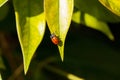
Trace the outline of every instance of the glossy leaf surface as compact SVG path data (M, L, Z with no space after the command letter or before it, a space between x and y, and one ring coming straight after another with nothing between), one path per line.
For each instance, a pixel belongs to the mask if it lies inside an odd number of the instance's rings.
M80 24L81 23L87 26L88 27L95 29L102 32L103 33L111 40L114 40L114 37L112 33L109 28L109 27L105 22L101 21L94 17L86 13L83 13L79 11L78 11L74 13L73 16L72 20L77 23Z
M24 65L24 69L25 73L27 72L32 58L37 48L41 41L42 41L45 30L45 17L43 11L43 1L41 0L22 0L24 1L16 0L12 0L14 1L14 5L16 18L17 31L20 43L22 49L23 57Z
M0 7L5 4L8 0L0 0Z
M102 4L112 12L119 16L120 16L120 0L99 0Z
M113 22L111 23L116 22L120 22L120 18L116 15L112 13L112 12L107 9L101 4L100 3L98 0L75 0L75 7L77 8L82 12L83 12L87 13L93 16L102 21L109 22Z
M52 35L53 33L57 36L58 36L60 40L60 44L58 44L58 46L60 54L62 61L64 58L64 48L65 40L68 30L69 29L72 16L73 10L74 1L72 0L44 0L44 6L45 14L48 26L51 33Z

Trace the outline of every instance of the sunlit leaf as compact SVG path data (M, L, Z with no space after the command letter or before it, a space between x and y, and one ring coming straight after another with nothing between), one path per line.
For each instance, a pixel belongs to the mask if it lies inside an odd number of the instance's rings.
M102 32L107 36L109 36L107 37L111 40L114 40L114 37L111 32L107 24L104 22L98 20L94 17L88 14L85 14L85 19L84 17L85 21L85 24L89 27L94 28L92 29L96 29Z
M2 80L1 73L0 74L0 80Z
M79 11L78 11L74 13L73 16L72 20L77 23L81 23L84 24L89 27L100 31L106 35L110 40L114 40L114 37L112 33L109 28L109 27L106 23L101 21L90 15L86 13L82 13Z
M53 33L60 38L61 42L60 46L59 44L58 46L60 54L62 61L64 58L64 47L66 35L68 31L70 24L73 11L73 0L44 0L44 4L45 14L48 26L51 33L52 35Z
M5 4L8 0L0 0L0 7Z
M84 79L79 77L73 74L69 73L65 71L52 66L47 65L46 67L45 65L46 70L47 68L48 70L56 73L67 78L69 79L67 80L86 80Z
M117 15L120 16L120 0L99 0L104 6Z
M80 11L77 11L73 13L72 20L75 22L79 24L83 22L82 21L81 16L82 16Z
M25 73L27 72L32 58L38 46L43 38L43 37L45 30L45 19L43 11L43 0L22 0L24 1L18 0L13 0L14 2L15 13L16 17L17 31L20 43L22 49L23 57L24 65L24 69Z
M71 80L86 80L84 79L79 77L73 74L70 74L70 72L67 76L68 79Z
M103 4L102 6L98 0L75 0L75 7L79 9L81 11L89 14L95 17L100 20L107 22L120 22L120 17L118 17L118 16L114 14L103 6ZM117 3L119 0L118 1L116 0L114 1L117 1ZM120 2L118 3L119 4Z

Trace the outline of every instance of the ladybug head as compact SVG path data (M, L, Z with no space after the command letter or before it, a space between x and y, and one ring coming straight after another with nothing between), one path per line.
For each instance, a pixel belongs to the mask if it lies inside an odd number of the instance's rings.
M53 35L52 33L50 37L52 40L53 37L57 37L56 36L53 32Z

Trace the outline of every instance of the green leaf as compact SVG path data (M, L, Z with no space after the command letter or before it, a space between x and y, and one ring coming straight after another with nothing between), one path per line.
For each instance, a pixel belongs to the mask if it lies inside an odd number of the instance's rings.
M9 7L11 7L7 4L5 4L1 7L0 8L0 21L3 21L1 20L5 19L9 12Z
M109 27L105 22L101 21L94 17L86 13L83 13L79 11L78 11L74 13L73 16L72 20L77 23L81 23L86 25L86 26L100 31L106 35L110 40L114 40L114 37L112 33L109 28Z
M0 7L5 4L8 0L0 0Z
M120 17L119 17L116 15L112 13L112 12L107 9L102 5L100 3L98 0L75 0L75 7L79 9L81 11L89 14L95 17L100 20L107 22L120 22Z
M0 74L0 80L2 80L1 73Z
M45 17L43 11L43 0L22 0L24 1L18 0L13 0L14 2L15 13L16 17L17 31L20 43L22 49L24 64L24 68L25 74L27 73L31 60L37 48L41 41L42 41L45 30Z
M1 70L5 70L6 68L3 61L1 54L1 50L0 52L0 68Z
M58 74L67 78L69 79L67 80L84 80L84 79L77 76L73 74L69 73L64 70L59 69L55 67L49 65L45 66L46 70L47 68L48 70Z
M64 48L65 40L70 24L73 11L74 0L44 0L44 4L45 4L44 6L45 14L48 26L51 33L52 35L53 33L57 36L58 36L61 41L62 44L60 45L58 45L59 50L62 61L63 61L64 57Z
M82 23L82 18L81 20L82 17L80 16L82 16L80 11L77 11L73 13L72 19L74 22L79 24Z
M120 16L120 0L99 0L102 4L112 12L119 16Z

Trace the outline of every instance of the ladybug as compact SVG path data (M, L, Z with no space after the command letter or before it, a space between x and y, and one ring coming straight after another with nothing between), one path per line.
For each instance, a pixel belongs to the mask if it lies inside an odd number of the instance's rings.
M60 42L59 38L57 38L59 37L54 34L50 34L52 35L50 37L52 42L56 45L58 45Z

